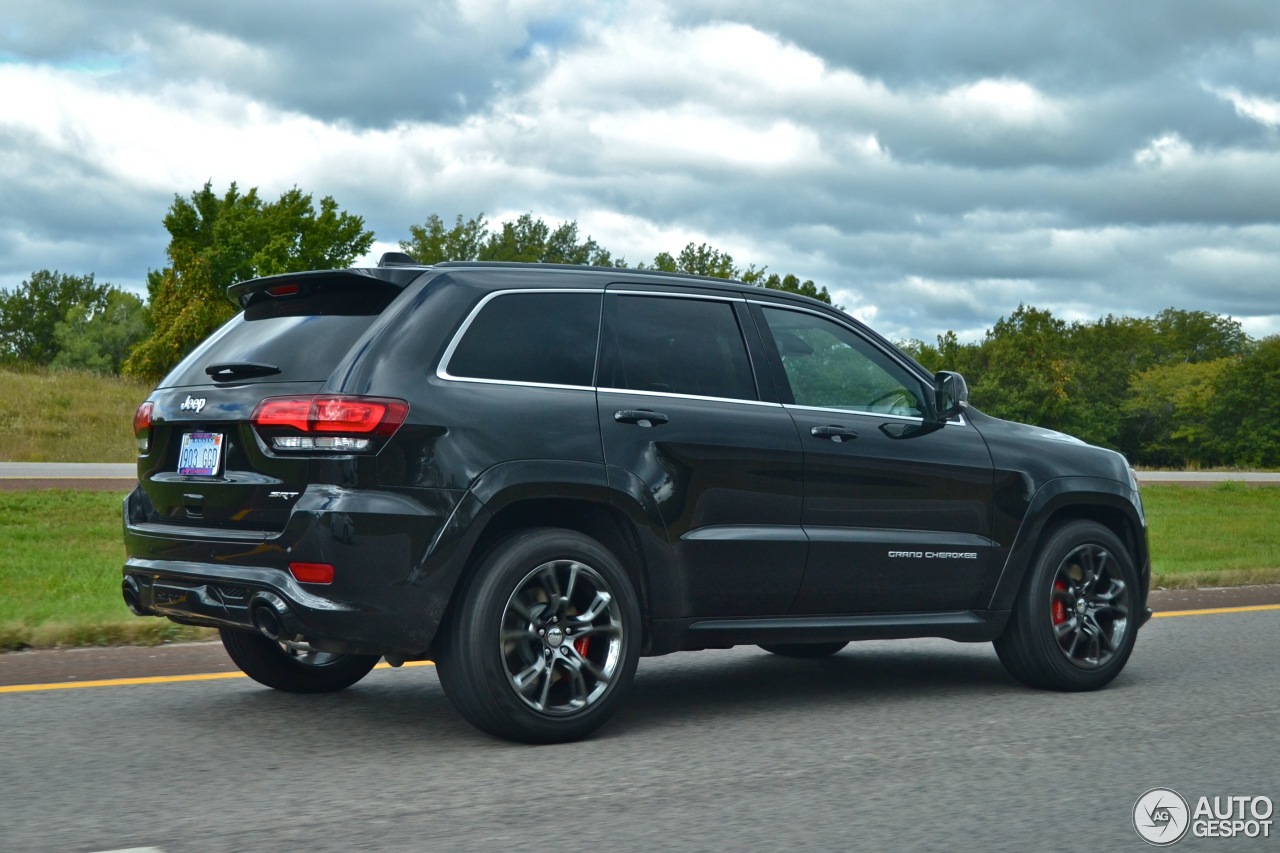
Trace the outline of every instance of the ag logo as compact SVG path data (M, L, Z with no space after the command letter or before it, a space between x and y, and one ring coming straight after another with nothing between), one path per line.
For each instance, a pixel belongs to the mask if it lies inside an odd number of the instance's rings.
M194 398L188 395L185 401L178 407L182 411L192 411L198 414L202 410L206 403L206 398Z
M1135 803L1133 811L1133 825L1142 839L1156 846L1168 846L1180 840L1186 833L1190 824L1190 815L1187 802L1174 790L1156 787L1144 793Z

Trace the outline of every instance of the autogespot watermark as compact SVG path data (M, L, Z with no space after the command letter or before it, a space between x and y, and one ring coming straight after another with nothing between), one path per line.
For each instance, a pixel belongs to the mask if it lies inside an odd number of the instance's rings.
M1200 796L1193 806L1173 789L1155 788L1144 793L1133 806L1133 824L1140 837L1155 846L1169 846L1182 839L1188 832L1196 838L1270 838L1272 824L1273 804L1269 797L1258 795L1226 795Z

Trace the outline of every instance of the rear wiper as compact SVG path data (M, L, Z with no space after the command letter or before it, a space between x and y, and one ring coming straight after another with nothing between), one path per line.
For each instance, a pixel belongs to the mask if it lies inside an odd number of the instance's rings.
M240 379L273 375L281 372L280 368L271 364L248 362L237 362L210 365L205 368L205 372L215 381L222 382Z

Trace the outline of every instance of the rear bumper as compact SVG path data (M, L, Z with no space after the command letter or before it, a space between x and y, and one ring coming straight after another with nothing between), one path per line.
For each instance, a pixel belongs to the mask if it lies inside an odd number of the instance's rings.
M184 624L247 630L278 630L283 636L303 638L318 650L411 657L428 653L458 573L451 563L450 537L442 535L459 503L457 492L415 494L318 486L310 488L297 500L284 531L244 531L158 523L145 517L145 495L138 489L126 499L124 509L125 560L122 583L126 601L137 614L162 616ZM299 583L288 570L291 562L327 563L336 569L332 584Z

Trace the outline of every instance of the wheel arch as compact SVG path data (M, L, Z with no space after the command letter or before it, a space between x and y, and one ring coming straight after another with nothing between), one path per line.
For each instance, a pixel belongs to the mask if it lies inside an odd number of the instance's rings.
M669 553L664 527L654 508L646 508L629 493L609 486L603 464L537 461L525 463L504 463L485 472L474 482L470 491L486 510L474 520L479 527L452 593L449 611L453 609L458 590L491 549L514 532L535 527L565 528L591 537L611 551L623 565L638 595L643 627L642 654L651 641L650 623L669 611L671 601L678 599L660 568Z
M1149 554L1144 517L1135 495L1124 484L1110 480L1087 477L1071 477L1052 480L1042 485L1032 499L989 600L988 608L1002 611L1011 609L1026 573L1049 531L1072 520L1089 520L1100 524L1116 535L1129 551L1140 580L1140 604L1144 607L1150 584Z

